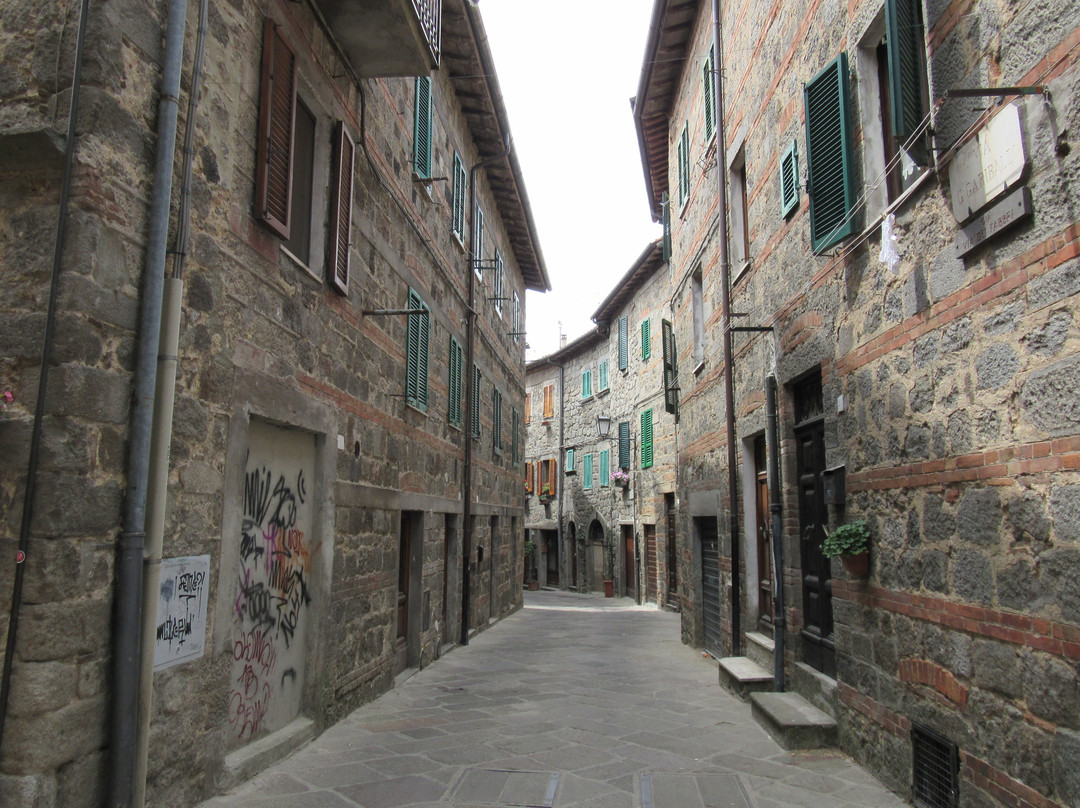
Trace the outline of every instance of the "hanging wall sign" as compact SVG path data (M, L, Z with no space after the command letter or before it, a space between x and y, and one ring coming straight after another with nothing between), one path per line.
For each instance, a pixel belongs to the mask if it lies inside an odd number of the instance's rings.
M161 560L161 569L154 658L154 670L159 671L202 656L205 645L210 559L209 555Z
M962 258L974 250L985 241L1017 223L1030 217L1032 212L1032 203L1030 190L1026 187L1021 187L968 224L958 233L954 243L956 258Z
M952 210L957 221L966 222L991 202L1001 196L1021 179L1027 164L1022 135L1019 108L1011 103L989 121L978 134L958 151L949 165L949 175Z

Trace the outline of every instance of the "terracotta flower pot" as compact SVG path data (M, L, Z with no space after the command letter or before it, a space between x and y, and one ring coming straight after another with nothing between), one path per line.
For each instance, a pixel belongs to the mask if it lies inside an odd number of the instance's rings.
M609 598L613 598L613 580L604 580L604 593L605 597Z
M869 571L869 555L868 551L864 551L855 555L842 555L841 559L845 570L850 574L857 577L864 577L868 575Z

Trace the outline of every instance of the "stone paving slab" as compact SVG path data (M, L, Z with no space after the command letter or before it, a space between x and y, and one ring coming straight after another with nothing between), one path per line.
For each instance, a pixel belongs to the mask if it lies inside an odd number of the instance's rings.
M907 804L843 754L833 750L790 752L781 749L751 717L750 707L719 687L716 662L681 644L679 616L617 599L539 590L526 593L526 608L481 634L338 723L295 754L227 794L203 803L203 808L510 808L790 808L900 808Z

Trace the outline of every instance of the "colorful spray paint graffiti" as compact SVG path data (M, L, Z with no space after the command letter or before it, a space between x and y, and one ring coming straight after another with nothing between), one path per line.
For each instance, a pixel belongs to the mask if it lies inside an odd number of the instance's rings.
M303 433L263 425L253 430L244 486L242 531L239 540L239 560L234 607L232 687L229 704L229 720L237 736L244 741L284 726L298 714L302 687L306 617L311 599L309 584L311 573L311 502L307 488L314 451L313 439Z

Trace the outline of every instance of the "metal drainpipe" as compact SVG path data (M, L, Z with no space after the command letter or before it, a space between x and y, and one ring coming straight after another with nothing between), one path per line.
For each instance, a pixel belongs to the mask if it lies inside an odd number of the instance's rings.
M465 386L467 391L463 416L465 436L465 457L463 471L463 492L462 605L461 645L468 646L469 612L471 592L469 567L471 558L473 538L472 521L472 456L473 452L472 413L475 405L473 383L475 316L475 283L476 275L473 261L480 261L483 256L475 255L476 243L476 177L479 170L506 158L512 149L509 134L505 140L505 151L501 154L491 156L473 165L469 176L470 210L473 216L470 239L471 249L467 268L468 276L468 303L466 311Z
M720 0L712 0L714 31L714 52L716 56L715 96L717 181L718 185L718 237L720 244L721 297L728 468L729 488L729 514L732 576L731 581L732 655L739 656L741 649L741 589L739 567L741 559L738 510L737 452L734 404L733 361L731 330L730 271L726 217L727 207L726 160L723 93L723 54L721 47Z
M785 688L784 675L784 638L785 630L783 576L782 509L780 499L778 406L777 399L777 380L775 374L769 373L766 379L767 446L768 450L767 467L770 501L773 564L774 640L774 691L783 692Z
M191 81L183 151L182 179L176 235L172 252L174 256L172 276L165 282L161 336L161 349L158 359L148 490L147 537L144 559L138 724L133 806L140 808L145 804L147 767L153 691L153 667L168 482L169 464L182 312L184 267L190 234L190 207L196 121L202 79L209 0L200 0L199 19Z
M170 0L168 12L159 105L157 152L143 282L138 355L135 373L135 392L124 525L118 544L116 588L109 792L107 805L113 808L130 806L134 793L138 703L139 659L147 490L165 268L183 50L188 0Z
M76 129L81 89L81 70L88 18L89 0L82 0L75 51L63 169L58 207L57 226L54 239L53 256L49 295L43 336L37 396L31 438L17 553L2 674L0 674L0 747L2 747L3 732L6 719L25 571L28 552L46 401L59 289L59 281L64 247L66 242L67 212L73 173L73 167L76 144Z

